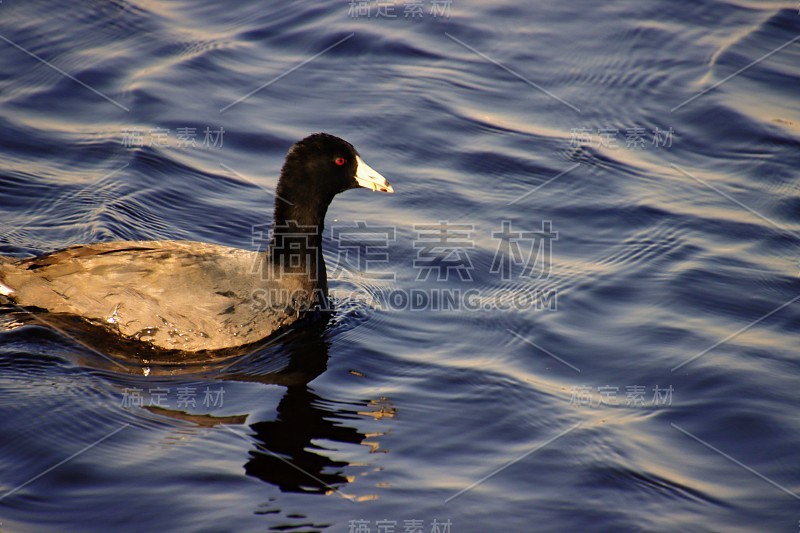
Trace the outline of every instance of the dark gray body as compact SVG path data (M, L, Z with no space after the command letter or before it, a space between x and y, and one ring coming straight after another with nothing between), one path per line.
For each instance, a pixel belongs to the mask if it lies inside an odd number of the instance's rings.
M43 309L50 313L76 316L129 339L142 341L156 348L191 352L239 347L264 339L280 328L297 320L302 310L312 305L314 287L306 277L283 275L279 284L265 277L266 254L211 244L186 241L128 241L75 246L37 258L14 261L7 258L0 259L0 281L7 298L19 306Z

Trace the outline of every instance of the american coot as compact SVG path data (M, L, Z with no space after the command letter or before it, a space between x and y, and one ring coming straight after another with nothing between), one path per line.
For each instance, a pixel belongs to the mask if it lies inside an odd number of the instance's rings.
M385 178L366 164L350 143L329 134L316 133L294 144L287 154L277 186L272 233L268 251L251 251L192 241L128 241L78 245L38 257L20 260L0 256L0 295L20 307L101 327L126 341L138 341L154 349L201 352L240 347L262 340L327 302L327 277L321 245L326 210L336 194L352 188L362 187L389 193L394 191Z

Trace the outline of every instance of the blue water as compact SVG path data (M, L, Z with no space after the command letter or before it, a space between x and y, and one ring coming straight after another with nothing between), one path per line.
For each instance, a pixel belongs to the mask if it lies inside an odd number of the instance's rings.
M323 130L349 140L395 186L395 196L355 190L337 197L328 214L327 265L342 264L330 285L338 310L329 324L293 333L247 356L217 364L171 367L114 358L7 308L0 337L0 526L3 531L670 531L797 531L800 523L800 420L798 413L800 298L800 84L800 16L796 2L721 1L583 2L395 2L141 2L1 2L0 7L0 253L24 257L79 243L125 239L189 239L252 249L258 242L253 229L269 223L278 170L289 145L310 133Z

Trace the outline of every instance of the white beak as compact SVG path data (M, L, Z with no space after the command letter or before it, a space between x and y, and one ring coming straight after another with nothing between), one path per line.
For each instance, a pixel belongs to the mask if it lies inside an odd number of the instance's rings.
M356 170L355 178L359 186L372 189L374 191L378 191L390 193L394 192L393 188L383 176L368 165L358 156L356 156L357 167Z

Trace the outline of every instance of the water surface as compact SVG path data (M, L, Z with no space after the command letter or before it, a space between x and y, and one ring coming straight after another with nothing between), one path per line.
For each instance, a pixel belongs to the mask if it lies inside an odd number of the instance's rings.
M189 239L252 249L259 242L252 228L269 224L277 173L291 143L320 130L344 137L395 186L395 196L353 190L337 198L329 212L325 246L337 312L328 325L297 331L234 362L176 368L107 358L59 332L6 312L0 334L0 527L9 531L315 531L554 531L575 530L796 531L800 513L800 420L797 416L800 210L799 14L794 2L538 2L531 5L455 0L448 2L289 2L3 2L0 8L0 252L24 257L79 243L125 239Z

